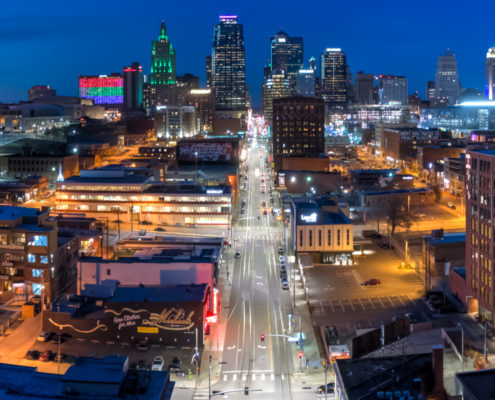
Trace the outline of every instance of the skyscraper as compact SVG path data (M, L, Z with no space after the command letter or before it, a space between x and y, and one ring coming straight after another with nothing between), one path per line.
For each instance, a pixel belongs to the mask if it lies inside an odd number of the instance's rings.
M486 90L486 95L489 100L495 100L495 47L493 47L488 50L486 58L486 81L487 85Z
M426 100L432 103L434 102L435 96L435 82L433 81L427 81L426 90ZM430 106L432 105L431 103Z
M237 22L237 16L231 15L221 15L219 23L214 26L214 37L212 53L212 85L215 93L216 103L216 109L223 111L237 111L246 109L246 102L247 98L246 93L245 70L245 51L243 33L243 26Z
M165 22L162 21L160 29L160 34L158 40L152 42L151 71L150 78L151 92L154 93L153 105L161 105L170 103L174 97L174 93L176 82L176 54L168 38Z
M447 50L445 55L439 56L437 64L435 83L435 99L439 102L441 101L446 103L446 105L453 105L458 102L460 94L460 86L455 55L449 50Z
M360 71L355 75L355 101L360 104L373 104L374 102L373 98L374 78L374 74L366 74Z
M392 102L396 102L404 105L408 105L408 81L406 77L402 76L384 75L379 76L378 90L379 100L379 104L384 104L386 105Z
M279 31L275 36L270 39L271 43L271 67L274 74L284 73L289 80L290 87L294 93L296 89L296 83L298 71L303 67L303 37L291 37L283 31Z
M297 94L308 97L316 97L316 70L309 68L311 69L300 69L298 72L296 83Z
M142 108L143 104L143 86L144 82L142 70L142 66L137 62L133 62L130 66L124 67L123 71L124 85L124 106L126 110L133 110Z
M343 107L346 105L348 96L347 89L347 70L346 57L343 51L339 48L328 48L321 54L321 97L333 107Z
M211 55L207 55L206 58L206 84L207 88L211 88L212 86L212 59Z
M292 91L290 85L290 81L282 71L279 73L272 73L269 75L265 75L265 80L262 89L263 112L266 120L270 125L272 121L273 111L273 100L277 98L281 98L290 96Z

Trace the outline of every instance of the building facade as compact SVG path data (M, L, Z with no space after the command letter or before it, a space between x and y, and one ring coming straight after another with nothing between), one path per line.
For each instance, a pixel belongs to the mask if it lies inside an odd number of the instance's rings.
M309 68L311 69L300 69L297 74L296 83L296 90L297 94L302 96L309 97L316 97L316 81L317 77L316 74L316 70Z
M194 89L190 90L187 103L194 106L196 109L196 133L213 133L213 125L215 113L215 98L212 88L206 89Z
M56 90L51 88L47 85L37 85L28 89L28 100L30 101L41 98L47 97L56 96Z
M355 92L354 94L356 103L367 105L368 104L374 104L373 92L374 88L374 74L366 74L361 71L355 75Z
M321 97L333 107L344 107L346 104L348 99L347 68L346 57L343 51L339 48L327 48L321 56Z
M162 105L156 106L156 111L154 123L155 133L157 138L174 139L172 140L196 135L197 131L196 111L194 106L184 106Z
M245 52L243 30L243 25L238 23L237 16L229 15L221 15L219 23L214 26L214 36L211 63L212 86L214 90L216 102L216 110L229 111L245 110L247 101L245 70Z
M495 266L493 263L495 247L492 222L495 210L494 204L495 194L495 187L494 183L495 175L495 150L489 149L485 150L468 150L466 157L466 287L467 296L471 297L476 300L480 317L488 319L493 328L495 307L494 278L494 270Z
M157 105L171 104L175 95L176 79L176 55L175 50L169 40L166 26L163 20L160 27L160 34L157 40L152 41L151 66L150 78L151 92L151 98L152 108Z
M402 76L380 75L379 78L378 90L379 96L379 103L382 104L399 103L403 105L408 105L408 81L406 77Z
M94 104L119 107L118 106L123 104L124 100L124 95L123 90L124 84L124 80L122 75L118 73L114 73L110 75L88 76L79 75L79 97L84 98L93 99Z
M439 56L437 64L435 82L435 100L438 102L444 102L448 105L455 105L459 100L461 88L458 73L456 58L452 51L447 50L445 55Z
M266 121L270 124L272 123L273 113L273 100L277 98L282 98L290 96L293 90L291 86L290 80L287 78L285 73L282 72L278 73L273 73L265 77L265 81L262 87L262 93L263 111Z
M272 138L273 154L275 158L276 168L279 169L281 165L281 159L285 157L316 157L325 152L324 133L324 103L322 99L311 98L300 96L273 99L273 131Z
M144 81L143 77L142 66L137 62L133 62L130 66L124 67L123 71L124 93L123 97L124 101L124 108L127 110L132 110L141 109L143 106L143 89Z

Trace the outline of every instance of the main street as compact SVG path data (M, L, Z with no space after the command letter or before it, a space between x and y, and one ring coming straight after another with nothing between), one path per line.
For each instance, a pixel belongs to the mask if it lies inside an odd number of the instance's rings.
M299 397L291 392L291 375L294 371L294 356L297 352L296 344L288 341L288 335L293 333L288 331L288 316L292 311L289 290L282 290L280 277L277 248L283 243L283 234L281 222L269 212L265 215L261 211L260 206L263 201L270 207L270 199L269 188L274 182L266 168L265 157L269 154L259 146L254 145L248 152L248 170L247 191L241 190L239 203L246 199L245 213L241 214L239 208L236 212L232 232L232 253L240 252L240 258L232 258L235 262L231 266L231 295L228 309L222 310L223 318L227 317L227 324L222 358L212 362L222 364L218 380L212 386L212 391L241 390L227 394L229 398L245 398L244 388L248 386L250 398L265 399L281 398L286 399L315 398L315 393L299 393ZM197 399L208 398L204 391L197 391L193 398ZM266 193L261 193L262 179L265 181ZM203 367L208 364L203 361ZM261 340L263 334L265 339Z

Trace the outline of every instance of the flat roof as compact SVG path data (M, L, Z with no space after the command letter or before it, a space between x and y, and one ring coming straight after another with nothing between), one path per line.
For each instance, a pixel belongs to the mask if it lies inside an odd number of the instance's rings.
M194 284L190 285L170 285L127 287L117 287L112 298L106 303L127 302L191 302L200 302L204 300L208 286L207 284L201 284L197 285Z
M108 356L103 358L83 357L78 357L76 364L72 365L61 378L61 382L83 382L90 383L94 382L99 383L121 384L123 381L126 374L124 367L128 360L127 356Z
M471 149L469 151L483 154L488 155L495 156L495 149Z
M435 238L431 236L426 237L425 240L427 243L435 245L438 244L445 244L464 243L466 240L466 234L465 232L462 232L458 233L444 233L444 236L441 238Z
M486 370L482 370L457 373L456 376L457 380L462 384L464 393L469 399L478 400L495 399L495 369L488 369Z
M30 217L42 215L44 212L40 210L35 208L31 208L15 206L0 206L0 220L14 220L20 217Z
M385 195L390 194L396 194L417 193L422 193L431 192L431 190L427 188L413 188L409 189L405 189L393 190L383 191L365 192L365 196Z
M96 184L100 183L105 184L140 184L149 183L153 181L153 177L149 176L141 175L128 175L120 177L83 177L79 175L75 175L77 176L72 176L64 180L62 184L73 183L81 183Z

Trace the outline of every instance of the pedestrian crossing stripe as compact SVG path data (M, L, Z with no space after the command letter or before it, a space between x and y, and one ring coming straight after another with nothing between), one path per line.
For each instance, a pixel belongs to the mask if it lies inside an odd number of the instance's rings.
M285 374L265 373L252 373L250 374L246 373L240 374L234 373L234 374L226 372L227 373L223 373L219 380L226 382L232 377L231 380L235 382L239 379L239 380L244 382L250 379L253 381L262 380L260 381L265 381L269 378L271 381L275 381L276 376L280 376L280 380L285 380ZM206 390L208 389L203 389Z

